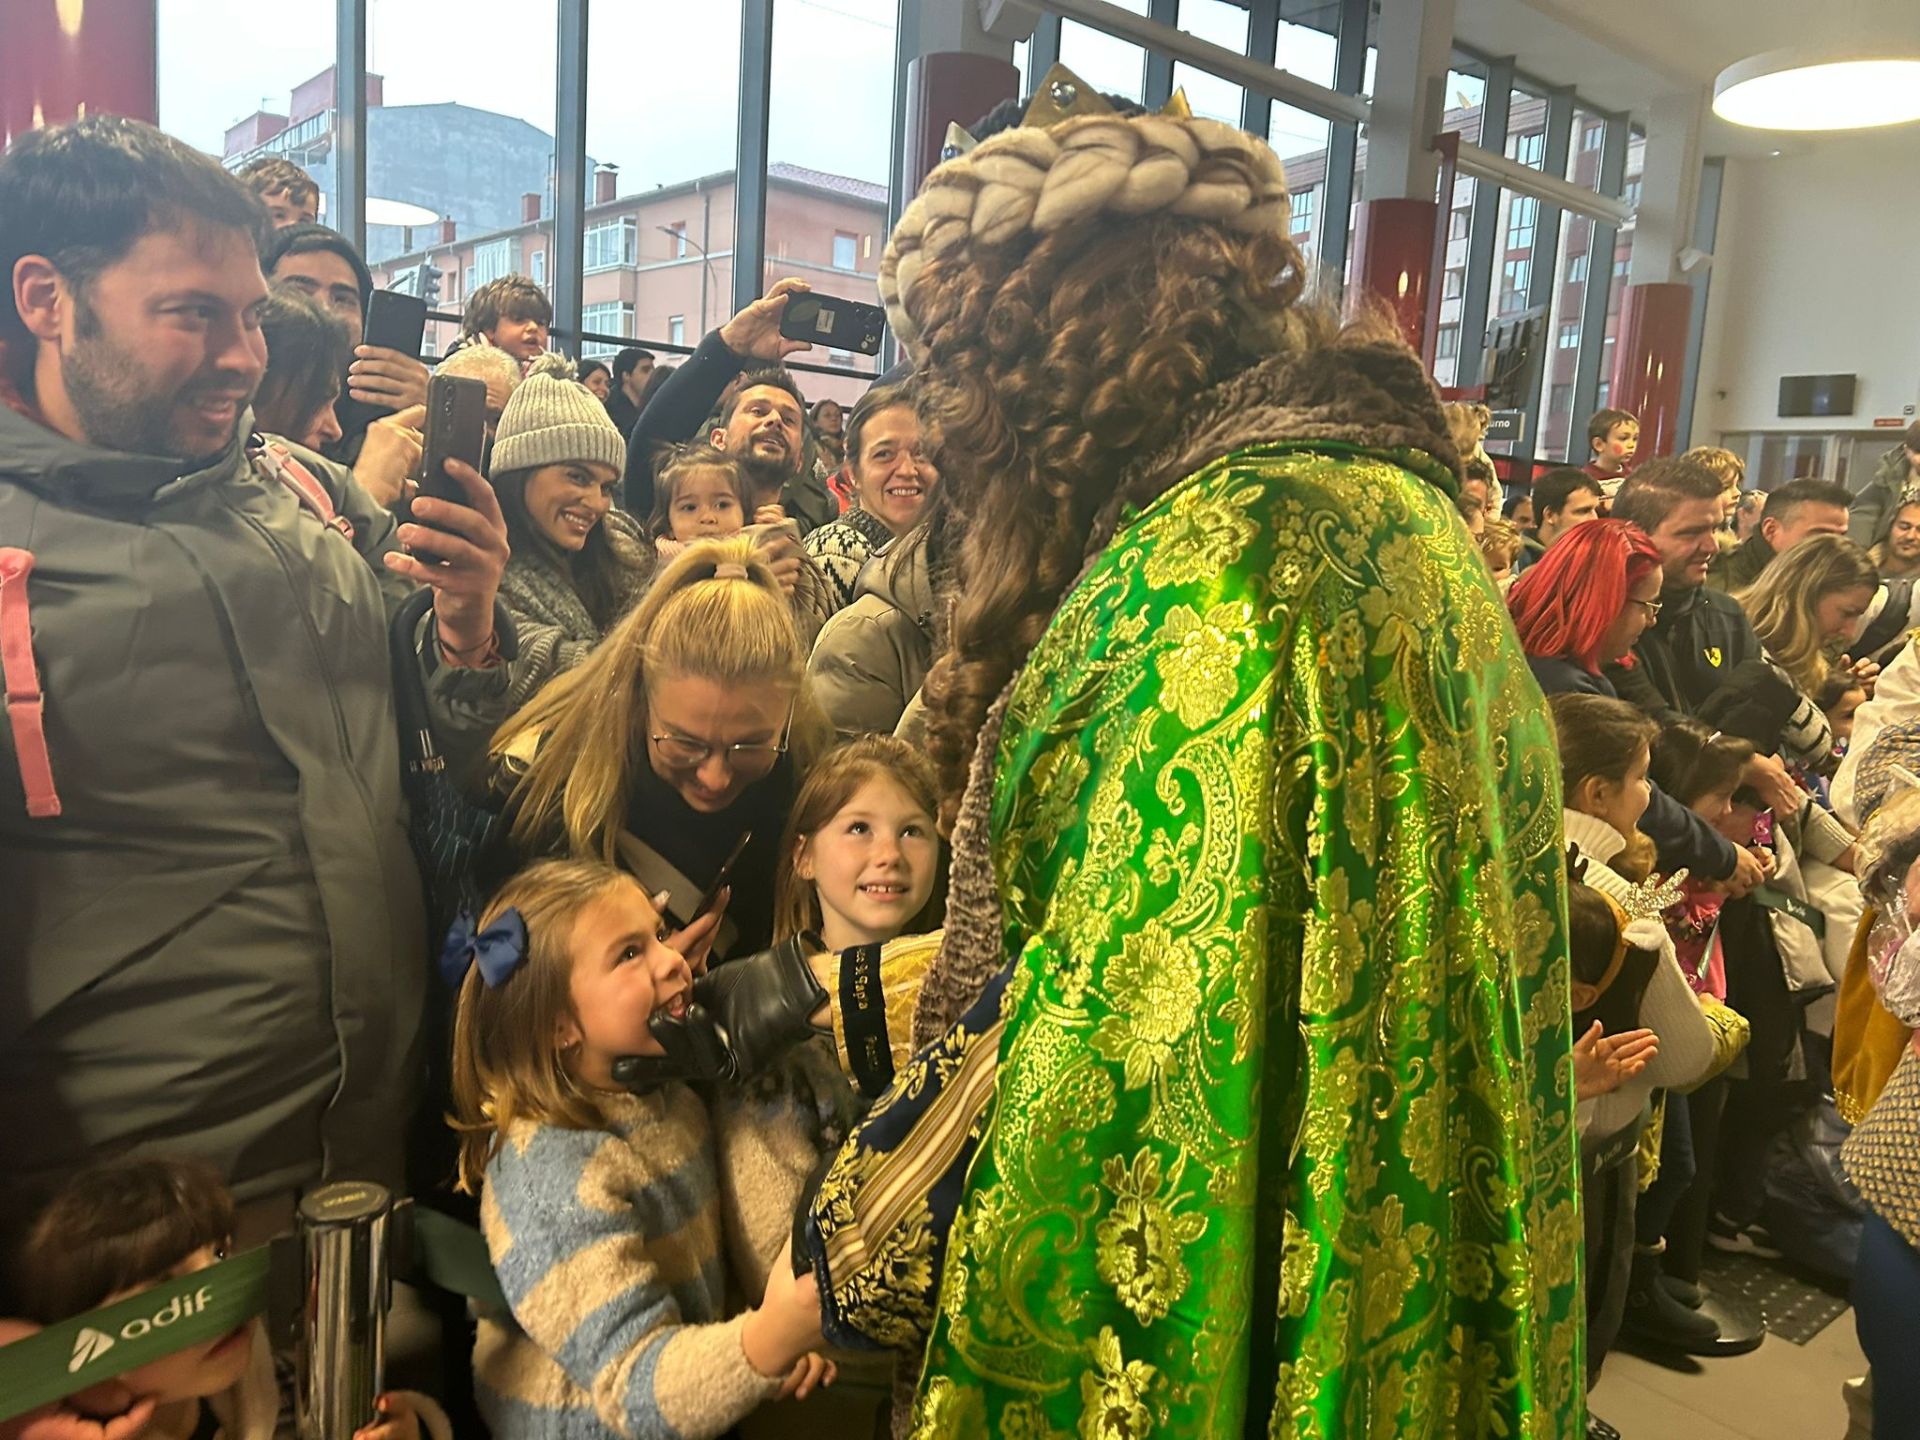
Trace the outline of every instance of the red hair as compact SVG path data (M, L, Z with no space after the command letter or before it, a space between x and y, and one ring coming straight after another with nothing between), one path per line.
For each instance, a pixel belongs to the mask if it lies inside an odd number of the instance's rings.
M1661 566L1660 555L1644 532L1627 521L1600 518L1580 524L1557 539L1537 562L1524 571L1509 591L1508 606L1525 651L1530 657L1569 659L1592 674L1600 671L1599 645L1622 610L1633 587Z

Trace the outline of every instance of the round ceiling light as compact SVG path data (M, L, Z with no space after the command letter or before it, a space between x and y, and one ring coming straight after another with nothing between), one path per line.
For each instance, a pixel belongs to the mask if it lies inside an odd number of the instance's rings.
M1715 83L1714 113L1729 122L1754 128L1802 131L1851 130L1920 120L1920 45L1902 53L1877 53L1857 47L1836 53L1796 48L1770 52L1738 63L1722 71Z

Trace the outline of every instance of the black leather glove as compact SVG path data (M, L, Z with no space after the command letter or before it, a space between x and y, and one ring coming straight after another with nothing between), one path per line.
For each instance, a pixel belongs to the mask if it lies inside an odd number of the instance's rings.
M659 1056L631 1055L615 1059L611 1075L617 1085L637 1095L644 1095L668 1083L678 1081L730 1081L739 1075L725 1036L710 1012L696 1002L688 1005L685 1015L677 1020L661 1012L649 1020L649 1031L666 1053Z
M817 1033L811 1018L830 999L827 991L816 981L806 958L825 949L818 936L803 933L762 952L716 966L694 983L694 999L713 1015L734 1061L737 1079L757 1075L783 1052Z

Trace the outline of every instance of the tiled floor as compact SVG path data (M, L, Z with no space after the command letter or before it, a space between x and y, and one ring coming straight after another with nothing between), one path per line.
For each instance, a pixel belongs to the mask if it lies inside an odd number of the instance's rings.
M1801 1347L1769 1335L1759 1350L1738 1358L1681 1363L1677 1370L1620 1351L1610 1355L1590 1401L1591 1411L1615 1426L1626 1440L1843 1440L1848 1422L1841 1382L1864 1371L1865 1365L1856 1338L1850 1310Z

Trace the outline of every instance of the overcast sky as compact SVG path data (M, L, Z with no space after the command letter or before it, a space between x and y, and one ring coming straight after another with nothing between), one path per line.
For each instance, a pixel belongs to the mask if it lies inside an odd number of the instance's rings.
M605 0L590 10L588 154L622 166L622 190L637 190L730 168L734 164L740 23L739 0ZM884 183L888 176L895 0L776 0L769 158ZM285 114L291 88L325 67L333 58L333 4L326 0L158 0L159 102L162 127L217 154L227 127L259 109ZM382 76L389 106L453 101L523 118L549 133L553 131L556 0L370 0L369 68Z

